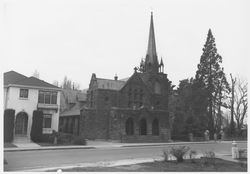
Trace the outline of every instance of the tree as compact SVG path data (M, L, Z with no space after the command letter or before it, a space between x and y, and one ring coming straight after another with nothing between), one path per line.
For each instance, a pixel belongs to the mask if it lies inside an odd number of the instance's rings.
M79 83L73 82L69 79L68 80L67 76L65 76L63 81L62 85L61 85L63 89L68 89L79 90L80 88L80 84Z
M40 74L36 69L32 76L39 79L40 75Z
M245 81L239 78L235 82L234 99L235 106L233 109L234 119L235 117L236 122L236 126L238 135L242 134L241 133L241 130L243 126L245 119L247 116L248 103L247 96L247 89L248 83Z
M230 108L231 112L230 127L230 134L233 135L234 133L235 126L234 117L234 104L235 100L234 96L235 92L235 88L236 78L234 78L233 79L232 74L230 74L231 80L231 100L230 104L231 104Z
M59 87L59 82L56 80L54 80L52 84L55 86Z
M14 130L14 126L15 114L15 110L11 109L5 109L4 112L4 142L12 142L13 138Z
M42 127L43 121L43 112L41 111L35 110L33 111L32 124L30 136L32 141L37 142L41 142L43 137L42 138L42 133L43 125Z
M223 68L222 69L220 65L222 62L222 58L217 52L216 44L215 43L215 39L211 31L211 29L209 29L207 37L206 42L203 49L203 54L201 55L200 62L198 65L198 71L197 69L195 80L204 86L205 94L207 95L205 101L206 99L207 106L208 128L210 132L210 135L212 138L215 131L215 126L214 119L217 111L221 112L220 111L222 95L223 91L227 91L229 88L229 86L225 77L224 71Z

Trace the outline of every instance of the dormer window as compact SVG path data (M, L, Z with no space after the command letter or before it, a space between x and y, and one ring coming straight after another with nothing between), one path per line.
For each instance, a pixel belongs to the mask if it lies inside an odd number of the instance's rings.
M20 93L19 97L23 99L28 99L28 89L20 89Z

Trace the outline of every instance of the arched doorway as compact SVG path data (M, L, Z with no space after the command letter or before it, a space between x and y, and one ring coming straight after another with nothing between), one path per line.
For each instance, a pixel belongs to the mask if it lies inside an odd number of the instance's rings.
M134 126L133 119L132 118L128 118L126 121L126 134L129 135L133 135L134 133Z
M21 112L17 114L15 122L15 134L18 135L27 135L27 129L28 121L28 117L27 113L23 112Z
M145 118L144 118L140 120L140 135L147 135L147 123Z
M155 118L152 123L152 135L159 135L159 122L157 118Z

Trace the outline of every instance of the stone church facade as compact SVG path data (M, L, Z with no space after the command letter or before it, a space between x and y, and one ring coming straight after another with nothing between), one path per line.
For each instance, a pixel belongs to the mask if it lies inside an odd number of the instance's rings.
M150 27L148 45L145 61L142 60L140 65L138 68L134 68L134 73L130 78L123 80L118 80L117 76L113 79L107 79L97 78L93 72L87 93L87 104L81 109L80 120L80 135L88 139L98 139L117 140L123 142L165 142L170 140L170 127L168 105L169 94L171 83L164 72L164 65L162 59L159 63L156 51L155 37L154 33L153 16L151 13Z

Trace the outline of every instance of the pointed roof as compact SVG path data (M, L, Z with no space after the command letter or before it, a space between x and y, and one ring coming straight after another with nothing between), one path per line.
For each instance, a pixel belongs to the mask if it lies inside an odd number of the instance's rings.
M17 86L15 85L22 86L37 87L48 88L59 89L59 87L55 86L37 78L33 77L27 77L21 74L14 71L4 72L4 86Z
M22 80L27 79L27 77L21 74L14 71L8 71L10 72L5 72L4 75L4 85L7 85L16 83L18 81Z
M157 55L156 50L155 36L154 31L153 16L153 12L151 12L151 16L150 27L149 36L148 45L146 57L146 62L149 63L153 64L158 63Z

